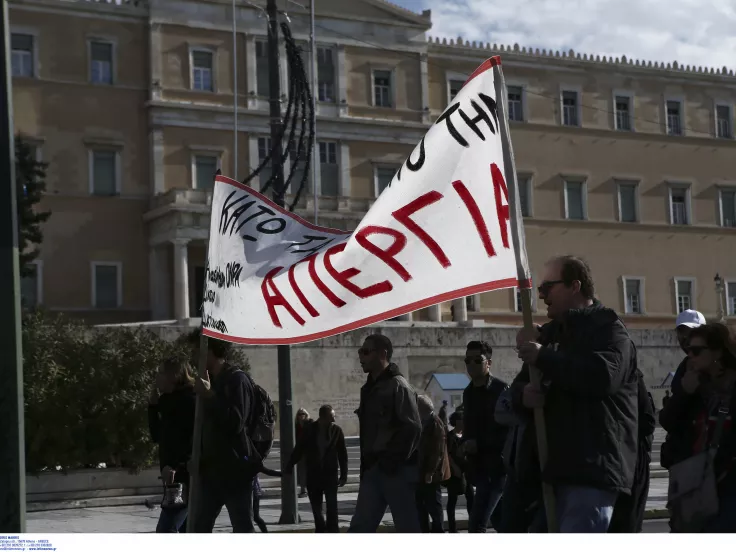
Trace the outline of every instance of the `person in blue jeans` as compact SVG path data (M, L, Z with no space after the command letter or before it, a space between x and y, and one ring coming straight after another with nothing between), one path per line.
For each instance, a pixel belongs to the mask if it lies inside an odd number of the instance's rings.
M505 469L503 459L503 451L507 436L508 428L498 423L495 418L496 402L509 385L491 374L492 356L493 351L491 345L484 341L471 341L467 346L465 361L467 371L471 381L463 394L464 416L464 429L460 452L466 459L466 471L469 482L475 486L476 492L469 519L468 533L485 533L492 515L502 496L505 480Z
M537 329L521 330L517 336L518 355L525 364L511 386L512 407L527 419L526 444L520 449L536 455L533 408L544 408L548 447L548 460L542 471L542 480L553 487L556 503L556 519L560 533L607 533L619 494L630 494L633 487L638 448L639 384L636 349L624 324L613 310L606 308L596 300L593 278L588 264L578 257L566 256L552 259L545 266L544 278L539 288L539 296L547 307L547 315L552 321ZM531 383L529 366L535 366L541 373L542 385ZM545 524L537 520L536 531Z
M356 507L349 529L351 533L375 533L389 506L397 533L419 533L420 527L415 495L419 481L418 448L422 426L417 405L417 393L400 373L397 365L391 362L393 348L390 340L382 335L374 334L367 337L358 352L362 369L368 376L368 380L361 390L358 413L359 423L361 463L361 480Z
M149 428L152 441L159 445L159 456L162 480L164 484L182 484L186 495L189 479L187 464L191 456L194 424L195 406L194 380L188 363L171 357L163 362L156 376L154 385L149 398L148 414ZM185 532L187 513L186 506L167 507L164 500L156 532L163 533Z

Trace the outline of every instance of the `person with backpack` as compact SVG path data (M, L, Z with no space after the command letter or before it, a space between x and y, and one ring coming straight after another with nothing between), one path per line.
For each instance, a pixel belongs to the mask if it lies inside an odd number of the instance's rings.
M194 533L211 533L223 506L227 507L234 533L254 533L253 516L253 479L262 468L262 458L252 439L256 423L256 410L257 394L252 379L241 369L226 360L232 344L209 337L206 367L206 374L195 379L194 390L203 400L204 414L199 472L198 476L201 483L201 502L198 506L198 515L194 522ZM190 336L192 347L200 345L200 330L196 329Z
M300 461L304 462L306 474L306 486L314 517L316 533L339 533L337 503L337 489L346 484L348 472L348 455L343 431L335 422L335 413L331 405L323 405L319 411L318 421L310 421L305 425L287 466L287 473L291 471ZM323 517L322 510L323 497L326 503L327 520Z

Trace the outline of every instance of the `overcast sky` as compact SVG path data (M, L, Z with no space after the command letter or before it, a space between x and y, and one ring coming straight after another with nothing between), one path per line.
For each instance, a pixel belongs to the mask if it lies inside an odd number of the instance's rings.
M461 36L466 40L544 48L563 51L572 48L575 52L667 62L677 61L682 64L736 68L736 0L389 0L394 3L416 12L431 8L433 25L430 35L449 38Z

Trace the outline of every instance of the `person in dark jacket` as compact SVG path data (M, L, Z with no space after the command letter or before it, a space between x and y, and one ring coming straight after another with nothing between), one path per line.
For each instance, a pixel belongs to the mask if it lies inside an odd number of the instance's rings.
M588 264L579 257L566 256L553 259L547 263L539 295L547 306L547 315L553 320L538 331L521 330L517 337L519 356L524 364L512 387L512 405L528 417L534 407L543 407L549 446L547 463L543 470L543 481L554 487L560 532L607 532L618 495L631 493L637 457L638 423L638 391L636 350L625 326L613 310L605 308L595 299L594 284ZM535 366L542 373L542 387L530 383L529 365Z
M447 450L451 476L449 480L445 483L448 497L446 507L449 533L458 533L455 513L458 497L464 494L466 499L466 508L469 515L472 510L474 499L474 489L466 480L464 471L465 459L459 453L464 429L463 410L458 409L449 416L449 424L453 427L447 434Z
M620 494L616 502L608 533L638 533L642 532L647 499L649 494L650 478L650 468L653 437L656 426L654 399L647 390L642 373L638 372L638 449L638 453L633 485L631 494Z
M254 387L250 378L239 368L226 360L231 346L229 342L208 338L207 374L195 377L195 392L203 399L204 415L201 455L199 470L201 485L201 502L194 528L195 533L211 533L223 506L226 505L234 533L254 533L253 516L253 479L262 467L262 461L248 434L253 424ZM199 345L199 330L195 330L189 337L194 347Z
M464 429L461 452L466 458L468 479L477 489L468 525L468 533L485 533L493 513L501 498L505 481L505 470L503 460L503 450L507 435L508 429L495 421L496 403L503 392L508 388L507 384L491 374L492 356L492 346L485 341L471 341L467 347L465 359L466 368L471 380L463 394L464 416Z
M295 418L295 442L299 442L302 437L305 427L313 421L306 409L300 408L297 412ZM306 462L303 460L297 463L297 482L300 488L299 497L302 498L307 496L307 477Z
M702 313L694 310L685 310L677 316L675 328L676 336L679 344L686 356L678 366L673 377L670 386L673 394L680 390L682 378L686 371L688 360L686 351L690 335L693 330L704 325L706 321ZM660 450L660 465L667 470L672 465L689 457L691 451L688 441L681 428L674 428L672 432L668 432ZM666 395L662 405L663 410L670 398Z
M686 348L689 360L687 369L666 407L660 413L660 423L667 432L677 431L689 446L689 457L704 452L707 447L718 446L713 464L716 479L719 506L717 515L706 521L701 531L707 533L736 533L736 432L733 427L733 414L736 410L736 338L732 330L720 323L712 323L693 329ZM689 531L688 527L682 529L674 515L671 524L673 532ZM717 429L720 424L720 440L715 441Z
M399 372L398 366L391 362L393 347L389 338L379 334L374 334L367 337L358 352L363 371L368 374L368 380L361 390L358 413L360 433L361 481L355 512L351 521L349 532L361 533L376 532L388 505L391 510L396 532L413 533L420 532L418 513L416 509L415 492L418 481L417 450L422 426L418 413L416 392Z
M442 404L442 405L439 411L438 416L440 420L445 426L446 428L448 425L448 417L447 413L448 409L448 401L443 399Z
M149 399L148 414L149 428L152 441L159 445L159 457L162 480L164 484L182 484L185 498L189 483L187 464L191 457L195 411L194 379L191 375L191 369L188 363L175 358L169 358L163 362L157 374L153 390ZM187 513L187 506L173 508L162 506L160 517L156 529L156 533L170 533L185 532Z
M304 461L306 474L306 486L315 521L315 533L338 533L337 488L346 485L348 472L348 457L343 430L335 422L335 411L330 405L323 405L319 411L318 421L311 421L304 426L301 436L294 449L286 471L291 471L300 461ZM326 503L327 517L326 523L322 513L323 496Z
M450 479L450 467L447 452L446 426L434 412L434 406L430 398L425 395L420 395L417 399L419 414L423 424L418 450L419 482L416 493L416 499L420 525L422 533L430 533L430 527L428 516L431 520L431 533L444 533L444 526L441 484Z

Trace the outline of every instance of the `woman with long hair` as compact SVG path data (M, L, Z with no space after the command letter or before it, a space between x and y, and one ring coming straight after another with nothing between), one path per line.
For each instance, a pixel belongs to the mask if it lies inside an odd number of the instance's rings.
M299 442L302 437L306 427L311 420L308 412L305 408L300 408L297 413L295 419L295 442ZM303 458L297 465L297 481L300 488L299 497L307 497L306 482L306 463Z
M673 434L688 447L691 459L704 453L715 451L713 462L704 462L708 470L712 466L717 497L708 504L716 513L704 519L701 515L696 514L693 519L684 508L681 498L669 496L673 507L671 524L674 532L736 533L736 437L731 418L736 410L736 339L732 330L720 323L711 323L691 330L686 350L688 356L686 370L680 385L660 413L660 423L667 432ZM671 478L680 471L676 464L670 467ZM704 512L705 504L697 507L699 512Z
M185 361L173 357L165 360L157 372L149 400L148 412L149 426L152 441L158 444L161 475L165 491L156 532L163 533L185 532L189 478L187 463L190 459L193 445L195 406L194 381L190 365Z

